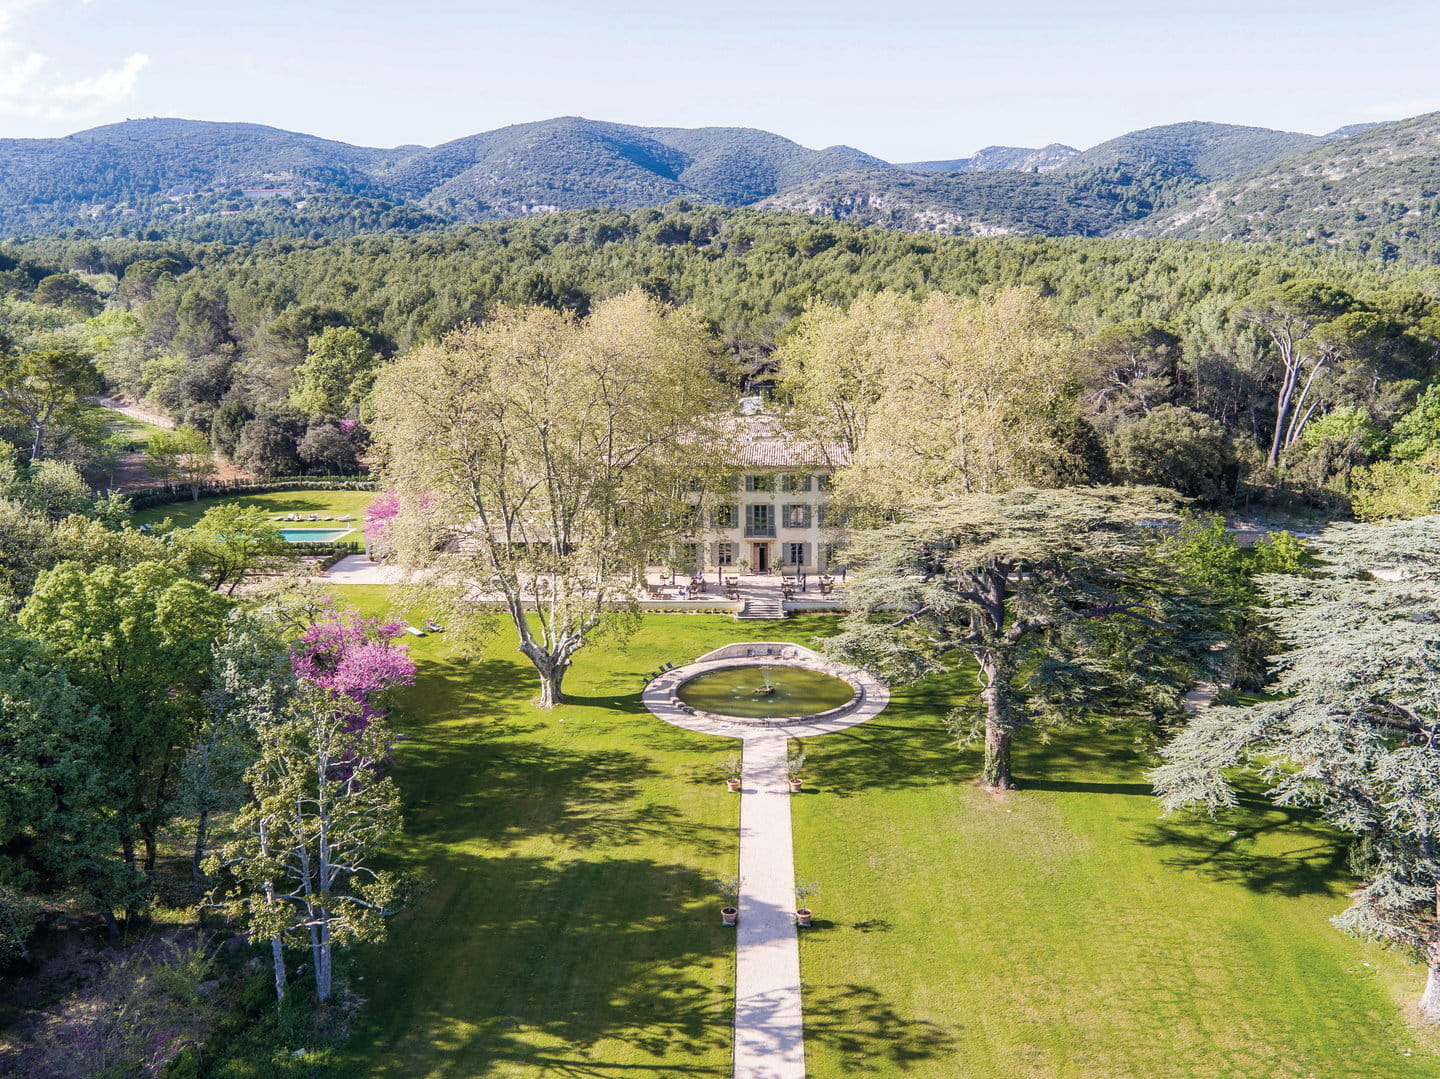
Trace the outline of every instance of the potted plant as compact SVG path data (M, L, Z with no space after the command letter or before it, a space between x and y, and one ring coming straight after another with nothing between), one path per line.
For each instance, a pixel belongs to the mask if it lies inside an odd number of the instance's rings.
M806 754L802 749L789 753L787 760L787 776L792 793L800 793L803 788L803 770L806 760Z
M742 760L738 755L723 759L720 766L730 792L737 792L741 791L742 775Z
M810 927L813 912L808 906L809 900L820 891L817 881L798 883L795 889L797 906L795 913L796 924L800 927Z
M738 902L741 885L741 879L737 876L727 876L718 879L715 883L716 890L722 897L725 903L721 910L722 926L732 927L736 925L738 917Z
M749 574L750 564L748 559L742 559L738 563L738 568L742 574Z

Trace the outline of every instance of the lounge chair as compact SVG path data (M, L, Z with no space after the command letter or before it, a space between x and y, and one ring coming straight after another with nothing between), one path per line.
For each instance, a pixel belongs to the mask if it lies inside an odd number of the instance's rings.
M408 624L405 628L408 633L418 637L423 637L427 635L426 632Z

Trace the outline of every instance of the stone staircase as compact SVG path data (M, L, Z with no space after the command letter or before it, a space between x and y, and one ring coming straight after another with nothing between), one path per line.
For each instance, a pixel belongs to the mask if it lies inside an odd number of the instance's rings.
M777 595L773 597L767 595L760 597L752 597L745 600L742 608L736 615L736 619L747 620L774 620L783 619L785 615L781 598Z

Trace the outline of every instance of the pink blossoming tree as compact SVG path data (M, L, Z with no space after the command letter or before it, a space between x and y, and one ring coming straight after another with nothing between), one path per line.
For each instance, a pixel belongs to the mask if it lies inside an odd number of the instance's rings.
M353 702L354 710L352 721L356 727L364 727L375 715L383 715L382 699L390 689L414 683L415 665L404 645L396 643L396 638L404 632L404 623L368 618L354 612L335 612L312 625L304 632L292 655L293 671L301 681L335 697Z

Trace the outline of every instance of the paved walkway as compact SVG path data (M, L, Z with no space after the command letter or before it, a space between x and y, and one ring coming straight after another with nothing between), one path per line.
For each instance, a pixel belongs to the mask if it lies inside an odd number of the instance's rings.
M734 1079L805 1079L802 1000L797 929L793 913L796 906L791 813L787 766L789 739L822 735L860 723L879 713L889 703L889 688L863 670L834 663L810 649L787 642L761 641L730 644L654 680L644 689L643 700L648 710L670 723L697 732L742 740L742 773L734 1037ZM824 719L798 718L776 727L759 727L686 712L671 699L676 685L701 672L766 660L823 670L845 678L862 689L849 711Z
M737 928L736 997L734 1024L734 1076L738 1079L805 1079L802 1008L797 927L793 915L796 904L789 788L786 771L788 739L784 733L768 731L744 737L739 862L741 890Z
M314 579L334 584L395 584L403 579L403 572L396 566L372 561L364 554L354 554L343 557L322 574Z

